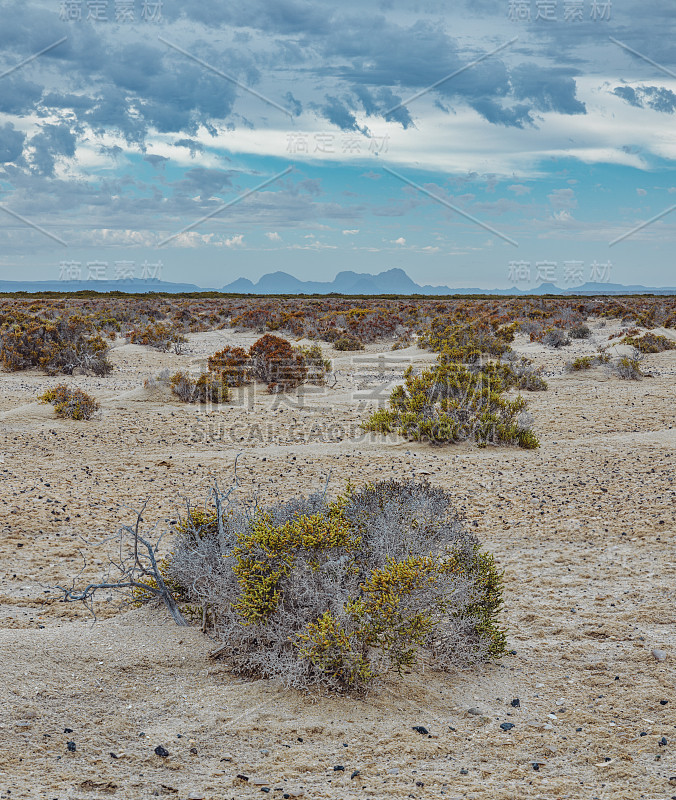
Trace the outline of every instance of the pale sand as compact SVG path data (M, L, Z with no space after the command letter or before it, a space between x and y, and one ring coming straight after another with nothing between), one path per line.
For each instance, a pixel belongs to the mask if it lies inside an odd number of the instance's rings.
M645 364L656 376L639 382L620 381L599 368L586 373L563 374L564 361L591 352L617 328L594 326L595 340L554 351L519 338L515 347L548 370L549 392L526 394L542 446L538 451L460 446L433 448L380 437L359 437L357 426L367 413L352 396L357 387L399 378L405 365L389 363L391 358L410 358L417 366L435 360L432 354L412 348L392 353L378 345L356 354L336 354L336 388L305 398L302 408L258 390L253 413L233 406L199 424L195 409L142 388L143 379L165 367L190 367L227 343L251 344L257 336L224 331L190 335L190 352L178 357L123 343L112 351L115 372L107 378L75 377L66 379L102 400L102 418L86 423L55 420L51 408L37 403L37 394L62 380L33 372L0 375L0 474L2 478L0 600L0 798L188 797L190 791L209 799L262 796L254 777L270 781L270 798L303 789L307 798L669 798L676 794L676 692L676 572L674 554L675 351L645 357ZM185 497L200 501L215 474L226 485L238 450L242 483L272 498L316 490L331 472L331 490L373 479L417 475L451 491L475 531L506 571L506 620L511 654L498 663L448 674L421 671L390 680L364 700L306 697L271 681L246 682L230 676L224 664L206 659L214 644L197 630L176 628L163 609L148 608L116 614L109 608L94 627L82 607L55 602L43 587L68 582L80 567L81 536L98 541L132 518L118 504L137 507L149 496L148 522L173 520ZM84 547L89 561L84 577L100 575L106 551ZM383 351L386 366L352 362ZM204 441L205 423L225 438ZM650 655L655 646L668 652L664 663ZM153 754L157 744L170 751L166 760ZM420 724L429 729L431 739L411 729ZM502 721L515 724L509 733L500 730Z

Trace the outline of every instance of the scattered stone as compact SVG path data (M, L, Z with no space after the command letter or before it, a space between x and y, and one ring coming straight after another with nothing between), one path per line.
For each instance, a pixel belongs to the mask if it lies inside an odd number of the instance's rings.
M228 754L226 754L219 760L222 762L232 762L233 759L232 755Z
M642 730L639 734L640 737L644 737L648 735L647 732L643 731Z
M75 752L76 750L76 743L73 741L68 741L67 744L67 750L70 752Z
M248 782L249 781L249 777L243 774L237 774L236 777L237 780L242 780L240 781Z
M154 750L155 754L159 756L164 758L169 757L169 753L163 746L159 745Z
M666 746L668 743L667 738L663 736L658 743L659 746Z
M358 776L359 776L360 772L359 770L354 770L351 774L350 778L353 779Z
M68 734L73 732L73 729L67 727L65 728L64 729L64 733Z
M109 753L109 754L111 758L116 759L120 758L119 757L116 753L112 752Z
M413 730L423 735L427 735L429 733L427 729L423 726L415 726L414 725Z
M270 787L262 787L261 790L261 792L268 793L271 791Z
M511 702L511 704L510 705L515 708L519 708L520 706L520 699L518 698L514 698Z
M507 722L500 724L500 728L504 731L508 731L515 727L514 724Z
M469 708L467 713L471 715L475 715L477 716L481 715L481 711L480 709L476 707L471 707L473 708Z
M460 774L465 775L469 774L468 773L468 770L465 768L461 768L460 770Z
M667 705L668 701L669 700L660 700L660 705L664 706Z
M342 765L335 765L333 768L334 771L345 771L345 767Z
M191 747L189 752L193 755L197 755L198 753L198 751L196 747Z
M662 662L666 660L667 655L665 651L660 649L654 648L656 649L652 649L651 653L658 662Z
M424 787L424 782L417 780L415 783L416 786L420 788Z

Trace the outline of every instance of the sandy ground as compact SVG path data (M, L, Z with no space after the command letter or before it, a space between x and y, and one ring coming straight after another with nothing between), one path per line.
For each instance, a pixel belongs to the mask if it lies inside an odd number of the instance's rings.
M222 331L190 336L189 352L178 357L119 342L111 355L116 369L108 378L69 377L103 402L101 417L88 423L55 420L51 407L37 403L37 395L60 380L32 372L0 375L0 657L0 797L60 800L161 797L218 799L262 796L321 798L676 798L676 629L674 384L676 351L645 357L653 377L637 382L620 381L601 368L572 375L563 372L564 361L606 342L613 326L594 327L594 340L556 351L519 339L514 347L545 367L551 389L527 396L541 445L537 451L459 446L435 448L360 434L358 424L406 366L435 360L415 347L393 353L373 345L360 354L335 354L336 386L301 398L279 398L248 390L231 405L207 414L143 388L143 379L165 368L194 367L225 344L250 344L256 337ZM177 628L163 609L147 608L119 613L105 605L95 626L81 606L59 602L47 587L71 581L87 556L86 577L102 571L107 549L88 546L115 532L148 497L147 524L174 520L186 497L198 502L215 476L227 485L238 451L240 479L266 497L284 497L322 487L329 474L331 488L386 477L423 476L452 492L467 520L506 571L506 621L511 652L501 663L448 674L420 670L387 682L365 699L309 698L271 681L246 682L232 677L223 664L207 659L214 643L195 629ZM652 648L665 650L665 661L654 659ZM159 744L170 753L164 759L153 752Z

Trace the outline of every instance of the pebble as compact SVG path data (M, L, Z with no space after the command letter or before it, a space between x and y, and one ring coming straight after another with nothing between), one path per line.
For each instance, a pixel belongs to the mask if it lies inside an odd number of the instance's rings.
M668 743L667 738L663 736L658 743L659 746L666 746Z
M429 733L427 729L423 726L415 726L414 725L413 730L423 735L427 735Z
M654 648L656 649L652 649L651 653L658 662L662 662L666 660L667 655L665 651L660 649Z
M471 707L473 708L469 708L467 713L471 715L481 715L481 711L480 709L476 707Z
M465 775L469 774L468 773L468 770L465 768L461 768L460 770L460 774Z
M169 756L170 754L169 753L163 746L159 745L154 750L155 754L159 756L164 758Z
M511 701L511 706L515 708L519 708L520 706L520 699L518 698L516 698Z
M358 776L359 776L360 772L359 770L354 770L351 774L350 778L353 779Z
M508 731L515 727L512 723L505 722L500 725L500 728L504 731Z
M67 744L67 750L70 752L75 752L76 750L76 743L73 741L68 741Z
M660 705L664 706L667 705L668 701L669 700L660 700Z
M333 768L334 771L345 771L345 767L342 765L335 765Z

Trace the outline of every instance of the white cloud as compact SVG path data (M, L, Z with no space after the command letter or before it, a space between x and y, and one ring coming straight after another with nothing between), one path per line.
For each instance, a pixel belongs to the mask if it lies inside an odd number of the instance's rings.
M398 239L394 240L394 242L393 243L398 245L403 246L406 244L406 239L403 237L399 237Z
M636 191L639 196L643 196L642 197L647 195L647 191L645 189L641 188L637 188Z
M276 232L268 232L264 234L269 240L275 242L279 242L282 240L280 235Z
M355 235L359 233L359 229L354 229L352 230L344 230L342 231L343 235Z
M518 196L520 196L531 192L531 188L527 186L520 184L515 184L507 187L508 190L514 192Z
M244 246L243 238L243 234L238 234L224 241L225 246L229 248Z

